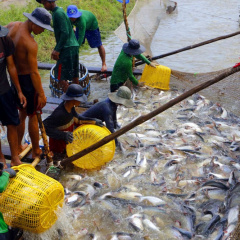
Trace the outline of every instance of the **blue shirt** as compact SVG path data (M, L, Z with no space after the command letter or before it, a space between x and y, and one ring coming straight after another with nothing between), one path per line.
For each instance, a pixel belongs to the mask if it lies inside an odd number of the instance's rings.
M112 133L114 132L114 128L116 128L117 119L116 118L117 105L108 98L103 101L99 102L95 104L83 113L80 115L84 117L95 118L102 120L104 123L105 121L106 126L110 131Z

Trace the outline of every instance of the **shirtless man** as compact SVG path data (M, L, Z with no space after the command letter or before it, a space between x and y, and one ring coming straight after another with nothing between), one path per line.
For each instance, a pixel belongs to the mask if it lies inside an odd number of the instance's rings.
M41 34L45 29L53 31L50 25L51 19L51 14L43 8L36 8L31 14L27 13L22 13L29 19L24 22L13 22L7 25L7 27L9 30L9 35L12 39L16 48L14 55L14 59L16 66L18 74L20 84L24 95L26 96L28 104L26 109L20 108L20 124L18 128L18 143L19 151L23 150L22 149L22 140L25 130L25 122L27 115L29 118L29 123L28 127L29 133L31 140L33 149L32 156L34 158L41 155L41 150L39 147L39 133L38 120L36 115L36 111L42 109L46 104L46 98L41 82L41 78L38 69L37 57L38 47L37 43L34 39L33 35L31 35L32 31L35 35Z

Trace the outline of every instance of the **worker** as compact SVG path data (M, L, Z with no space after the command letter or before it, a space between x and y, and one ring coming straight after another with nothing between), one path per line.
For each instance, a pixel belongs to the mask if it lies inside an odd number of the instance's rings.
M18 148L21 149L21 145L25 129L25 122L27 115L29 120L28 124L28 128L32 146L32 156L33 158L41 156L42 151L39 146L39 127L36 112L41 110L46 104L47 100L42 86L41 79L38 69L37 55L38 51L38 44L34 39L32 33L36 35L43 33L45 29L53 31L50 25L51 21L51 14L43 8L37 8L31 13L22 13L28 19L23 22L18 21L9 23L7 26L9 32L8 36L12 39L15 46L15 51L13 55L17 70L19 80L23 93L26 97L28 103L26 108L22 108L19 104L20 124L18 127Z
M18 150L18 136L17 127L20 122L17 106L16 100L13 91L13 85L15 86L21 106L24 108L26 107L27 101L22 91L19 81L16 67L14 62L13 55L15 49L14 44L11 38L6 34L10 33L8 29L0 25L0 120L3 126L7 126L7 136L10 147L11 153L11 166L16 166L22 163L19 158L18 154L20 153ZM4 163L4 168L7 168L6 161L3 154L1 150L1 138L0 141L0 162ZM12 85L8 79L6 70L7 70L11 78Z
M51 115L46 118L43 122L45 127L46 133L49 137L49 147L52 152L60 156L60 154L65 154L66 143L71 143L73 140L73 134L74 126L80 125L82 122L87 123L89 120L91 124L95 124L99 126L104 126L101 120L95 118L91 118L85 117L80 115L76 113L75 106L80 106L80 103L86 103L87 99L86 95L85 95L81 86L77 84L71 84L68 88L66 92L61 97L64 101L55 109Z
M132 99L131 98L131 92L129 88L125 86L121 86L117 91L117 92L110 93L108 94L108 98L103 101L99 102L95 104L83 113L80 115L83 117L97 118L105 122L106 126L110 131L112 134L115 130L113 129L117 129L121 127L117 124L117 115L116 117L117 108L120 104L128 108L132 107L135 105ZM118 145L118 141L116 141L117 146Z
M7 187L7 186L9 182L9 178L15 177L16 176L16 172L11 168L6 168L8 169L3 170L4 164L0 162L0 193L4 192ZM0 211L0 240L11 240L11 239L7 224L4 221L4 219L2 214Z
M102 46L101 35L99 29L98 22L96 16L91 12L86 10L78 9L77 6L73 5L69 5L67 8L67 14L71 21L73 26L77 27L76 28L75 34L78 41L80 47L85 41L86 37L91 48L98 48L98 51L102 61L102 65L101 72L103 72L107 71L105 49L103 45Z
M133 56L141 60L147 64L155 68L157 64L149 61L142 53L146 50L145 49L142 45L140 45L138 40L133 39L126 43L124 44L120 53L114 65L114 66L110 82L110 91L113 92L117 90L120 86L124 85L127 80L129 79L134 85L139 85L140 87L143 83L139 84L138 81L133 74L132 67Z
M79 45L74 33L71 23L67 15L64 10L56 5L56 0L35 0L38 2L43 4L46 10L52 11L52 16L54 32L56 41L56 45L51 55L52 59L57 61L54 72L54 76L60 83L60 85L65 93L69 85L69 81L74 83L79 84Z

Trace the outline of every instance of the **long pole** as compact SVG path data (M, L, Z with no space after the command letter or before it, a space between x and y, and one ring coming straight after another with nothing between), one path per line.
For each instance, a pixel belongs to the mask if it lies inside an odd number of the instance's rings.
M151 60L156 60L162 58L179 53L185 51L199 47L204 45L218 41L224 39L232 37L237 35L240 34L240 31L237 31L237 32L230 34L221 36L216 38L201 42L197 44L191 45L177 50L164 54L156 56L151 58ZM142 61L138 62L134 65L137 66L145 63Z
M122 7L123 11L123 15L125 27L127 35L127 37L128 43L131 39L131 35L129 26L127 18L126 9L126 0L123 0Z
M48 164L50 165L54 164L52 163L53 161L49 148L46 132L42 121L41 114L38 110L37 113L37 115L39 126L43 140L44 146L45 151Z
M172 100L155 110L149 113L138 118L129 124L117 131L107 136L98 142L68 158L62 160L61 163L62 166L66 165L78 159L100 147L116 138L137 126L159 114L173 106L185 99L189 97L195 93L200 91L212 85L233 74L239 71L240 71L240 66L237 67L229 70L228 70L214 78L191 89L179 96Z

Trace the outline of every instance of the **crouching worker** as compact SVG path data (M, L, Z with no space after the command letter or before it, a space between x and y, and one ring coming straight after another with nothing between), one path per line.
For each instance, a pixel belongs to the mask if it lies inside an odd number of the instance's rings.
M3 169L4 166L3 163L0 163L0 193L4 192L8 184L9 180L9 178L14 177L16 176L16 172L13 170L14 169L8 168L4 170ZM9 232L7 224L4 221L2 213L0 211L0 240L10 240L12 239Z
M116 130L113 130L119 128L117 121L117 115L116 117L117 108L119 105L123 105L128 108L129 108L134 106L134 102L131 98L131 92L129 88L125 86L121 86L118 90L117 92L110 93L108 94L108 98L103 101L100 102L95 104L82 114L80 115L83 117L90 117L99 119L105 122L106 126L111 132L112 133ZM118 141L116 141L117 146L118 145Z
M68 88L65 94L63 94L61 98L64 100L53 112L52 114L43 121L45 127L46 133L49 137L49 146L50 150L54 153L54 155L59 157L63 157L66 152L66 144L73 142L73 133L74 127L80 124L84 123L88 123L95 124L99 126L104 126L101 120L94 118L85 117L78 114L75 109L75 106L79 106L80 102L85 103L87 99L86 95L85 95L81 86L77 84L71 84Z

